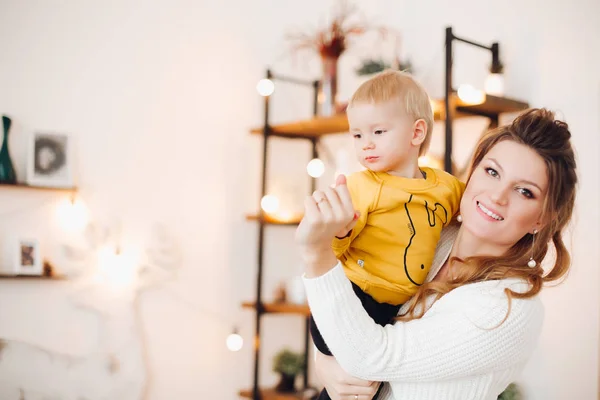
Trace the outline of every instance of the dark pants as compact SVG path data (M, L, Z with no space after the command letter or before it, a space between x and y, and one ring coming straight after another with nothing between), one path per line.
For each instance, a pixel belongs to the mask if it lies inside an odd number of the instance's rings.
M392 305L375 301L371 296L365 293L356 285L352 283L353 290L362 303L363 307L370 317L378 324L384 326L393 322L393 320L397 315L401 305ZM331 356L332 355L319 331L317 326L311 314L310 319L310 330L313 341L318 350L323 354ZM317 399L319 400L331 400L325 389L324 388ZM375 400L378 396L381 390L381 386L373 399Z

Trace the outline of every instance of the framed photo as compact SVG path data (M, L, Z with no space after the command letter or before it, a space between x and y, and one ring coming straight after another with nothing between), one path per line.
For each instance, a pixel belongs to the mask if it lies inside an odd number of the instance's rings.
M73 187L72 157L71 150L72 146L70 137L64 134L48 133L33 133L31 137L28 150L27 175L26 182L30 185L52 187Z
M36 239L20 238L16 241L15 255L14 270L15 275L43 275L43 264L40 252L39 242Z

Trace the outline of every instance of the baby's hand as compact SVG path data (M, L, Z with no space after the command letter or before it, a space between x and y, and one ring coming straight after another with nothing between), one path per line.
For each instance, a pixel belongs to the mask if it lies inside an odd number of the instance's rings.
M354 226L355 226L360 215L360 211L356 211L354 215L354 217L350 224L347 225L344 229L340 231L335 235L337 239L344 239L348 237L351 233Z

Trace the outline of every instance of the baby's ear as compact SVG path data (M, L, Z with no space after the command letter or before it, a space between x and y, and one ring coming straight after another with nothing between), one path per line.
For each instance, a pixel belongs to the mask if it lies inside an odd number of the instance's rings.
M418 119L413 126L413 133L411 143L415 146L420 146L424 141L426 137L427 133L427 123L422 119Z

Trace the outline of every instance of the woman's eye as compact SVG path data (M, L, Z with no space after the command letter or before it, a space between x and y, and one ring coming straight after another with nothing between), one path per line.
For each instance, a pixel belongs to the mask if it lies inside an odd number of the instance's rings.
M361 138L361 134L355 134L352 136L356 139L357 139Z
M534 197L533 193L529 190L525 188L517 188L517 191L521 194L527 198L534 198Z
M485 168L486 173L491 176L494 177L498 177L498 175L497 171L492 168Z

